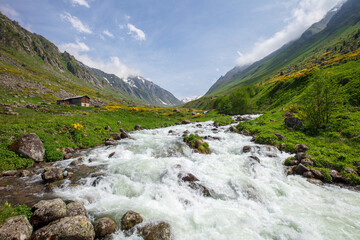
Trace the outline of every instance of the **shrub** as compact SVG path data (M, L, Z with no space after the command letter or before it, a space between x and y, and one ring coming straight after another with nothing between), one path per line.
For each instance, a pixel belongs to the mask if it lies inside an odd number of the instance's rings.
M15 216L21 215L25 215L29 220L32 214L31 209L26 206L25 204L21 205L12 205L7 202L6 202L0 205L0 225L8 218Z

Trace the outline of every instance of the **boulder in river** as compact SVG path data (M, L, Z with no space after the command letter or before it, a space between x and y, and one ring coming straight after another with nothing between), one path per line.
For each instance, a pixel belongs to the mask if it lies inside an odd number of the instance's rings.
M143 239L148 240L171 240L171 229L169 224L165 222L157 222L155 223L148 223L138 227L137 229L138 231L138 235L140 235Z
M83 216L76 216L74 217L66 217L50 223L50 224L39 229L32 234L32 240L65 240L69 239L74 240L93 240L95 237L95 233L94 228L90 221L87 217Z
M19 215L21 216L17 216L9 218L1 225L0 230L0 239L7 240L30 240L31 235L33 230L33 228L30 224L25 215Z
M121 134L119 133L110 133L111 137L115 140L120 140L121 138Z
M42 142L38 136L34 133L29 133L22 136L12 144L9 146L9 150L16 152L18 154L22 155L23 157L32 159L36 162L42 162L44 157L45 149Z
M121 139L128 138L129 138L131 137L127 134L129 133L125 133L127 132L123 129L121 128L119 129L121 133Z
M134 130L137 131L142 129L141 125L135 125Z
M52 182L57 181L63 179L63 170L61 168L57 167L49 167L45 168L41 176L42 176L42 179L46 182Z
M104 217L97 219L93 224L95 232L95 236L98 238L100 238L105 237L105 236L114 232L116 228L116 224L114 220L108 217Z
M242 150L243 150L243 153L247 153L251 151L251 146L244 146Z
M123 216L121 220L121 229L122 231L131 229L132 228L136 225L143 222L143 219L140 214L133 211L127 211Z
M89 217L87 211L82 203L75 201L70 201L66 206L66 215L67 217L78 216L82 216Z
M186 124L184 125L188 124L191 124L193 122L189 120L184 120L183 119L182 124Z
M67 213L66 205L64 201L58 198L59 199L49 200L43 200L34 205L31 210L33 214L30 220L31 224L35 227L33 228L38 228L46 225L51 222L61 218L65 217Z

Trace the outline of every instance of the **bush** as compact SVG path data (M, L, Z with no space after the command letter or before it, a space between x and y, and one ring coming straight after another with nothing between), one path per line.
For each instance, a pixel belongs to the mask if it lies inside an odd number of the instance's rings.
M305 98L303 103L302 114L305 121L305 124L308 128L317 130L325 127L329 122L332 115L338 107L342 102L341 95L341 85L332 81L327 75L323 75L316 79L311 87L305 94Z
M21 215L25 215L29 220L32 214L31 209L26 206L25 204L21 205L15 205L13 206L7 202L6 202L0 205L0 225L7 219L11 217Z

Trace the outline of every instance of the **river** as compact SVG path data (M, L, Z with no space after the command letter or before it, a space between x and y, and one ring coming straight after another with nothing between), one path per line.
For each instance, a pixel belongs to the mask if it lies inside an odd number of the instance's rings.
M85 178L85 184L56 190L56 194L65 199L84 201L85 206L92 216L110 216L119 223L124 213L129 210L139 212L146 222L162 220L170 223L173 236L176 240L269 239L279 240L342 239L360 239L360 193L330 185L319 186L310 183L300 176L287 176L283 163L289 154L280 152L276 148L252 143L250 137L226 131L230 126L214 129L212 122L206 122L200 127L196 123L152 130L143 130L131 133L132 139L120 140L116 146L95 148L85 155L85 163L89 166L101 166L100 171L106 175L94 186L95 177ZM185 130L204 136L215 136L221 139L207 139L213 154L207 155L195 153L181 140ZM201 184L210 190L212 197L206 197L178 179L179 172L191 173L199 179ZM135 236L126 237L119 229L114 235L114 239L140 239ZM55 164L64 167L68 166L72 160L66 160ZM243 153L242 148L247 145L252 146L252 152ZM249 157L254 155L260 159L260 163ZM114 152L114 156L108 158Z

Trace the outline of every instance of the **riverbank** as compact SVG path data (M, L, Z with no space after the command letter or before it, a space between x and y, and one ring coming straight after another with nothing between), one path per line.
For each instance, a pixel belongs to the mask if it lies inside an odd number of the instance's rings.
M360 113L359 108L353 108L352 111L344 112L339 112L335 114L326 129L321 129L317 132L313 132L304 126L300 128L292 128L285 125L284 121L289 115L289 109L281 111L267 112L255 120L241 122L237 127L237 131L245 131L252 135L256 136L256 142L262 144L267 144L275 146L280 149L287 152L292 153L296 152L296 144L304 144L309 147L306 158L310 158L312 164L308 168L320 171L324 177L324 181L331 183L341 183L356 186L360 184L360 161L359 157L360 153L359 142L360 130ZM288 160L285 164L289 166L298 164L290 164L290 160L297 160L293 158ZM337 171L339 175L333 174L332 170ZM297 115L296 111L290 115Z
M211 235L219 239L230 239L240 235L246 238L265 239L274 236L285 238L310 239L321 236L333 239L360 234L355 226L360 212L359 193L329 185L322 187L308 183L305 179L298 176L287 176L283 163L290 155L270 146L259 145L251 141L252 137L231 132L232 128L228 126L219 127L211 122L204 122L131 132L131 138L119 140L115 145L103 146L86 150L79 157L53 163L54 166L73 173L71 178L61 180L57 183L44 184L55 196L63 199L82 202L93 220L108 215L117 223L117 230L112 237L116 239L129 239L119 226L123 215L130 210L140 213L145 222L152 223L160 220L169 223L174 239L208 239ZM209 145L212 154L200 154L193 151L183 140L184 133L200 135ZM331 224L343 227L344 233L332 231ZM84 168L84 175L76 171ZM41 175L34 176L41 181ZM307 228L312 225L312 232ZM279 222L287 223L279 226Z
M24 168L30 167L33 163L31 159L24 158L9 150L8 147L17 139L25 133L36 133L45 146L45 161L50 162L59 160L63 160L66 154L66 148L81 149L86 149L103 144L106 138L112 138L111 133L120 133L120 128L130 132L137 126L143 129L151 129L178 124L185 120L196 121L205 121L212 120L217 121L223 124L228 124L232 121L231 117L218 114L213 111L205 113L189 109L144 107L118 106L117 105L98 108L92 107L87 108L67 105L60 106L53 104L48 104L44 103L40 104L12 102L11 104L2 104L0 111L4 113L10 109L13 115L0 114L0 154L2 157L0 160L0 171Z

